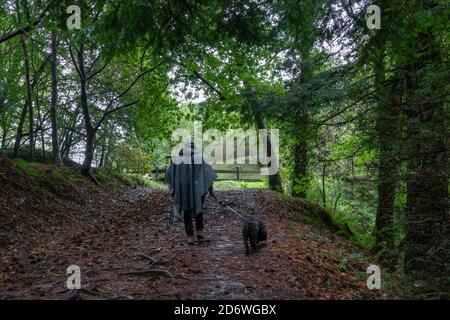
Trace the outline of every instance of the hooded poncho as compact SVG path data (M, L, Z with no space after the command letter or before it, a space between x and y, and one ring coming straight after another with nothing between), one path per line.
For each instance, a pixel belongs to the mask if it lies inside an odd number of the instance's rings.
M184 211L191 210L197 214L202 213L202 199L206 194L212 185L214 180L217 179L217 175L211 166L204 159L201 154L196 151L193 145L183 149L184 153L191 154L191 163L185 163L182 161L183 157L182 153L177 157L176 164L172 160L166 173L165 182L169 186L174 203L173 208L173 214L174 218L182 219Z

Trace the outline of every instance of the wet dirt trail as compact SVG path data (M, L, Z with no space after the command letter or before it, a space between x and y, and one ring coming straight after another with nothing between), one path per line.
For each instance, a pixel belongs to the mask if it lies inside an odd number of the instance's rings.
M349 244L345 239L310 225L300 214L302 209L295 203L282 196L266 190L248 190L216 191L219 197L241 213L247 215L255 215L265 221L268 231L268 241L261 245L257 254L245 255L241 230L242 220L224 209L208 196L204 207L206 243L189 246L186 241L182 222L169 224L168 211L171 205L168 191L149 187L137 187L94 194L88 203L74 205L62 214L66 217L56 225L50 224L47 231L15 242L1 248L0 283L0 299L9 299L191 299L387 299L387 294L366 289L366 269L370 262L363 256L362 249ZM82 290L70 291L66 289L66 268L71 265L80 266Z

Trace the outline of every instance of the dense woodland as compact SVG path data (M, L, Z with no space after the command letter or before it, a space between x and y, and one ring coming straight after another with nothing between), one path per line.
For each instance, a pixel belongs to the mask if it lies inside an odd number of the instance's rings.
M267 178L268 189L325 207L335 221L345 223L354 235L352 240L367 248L390 269L406 279L425 280L436 291L445 292L450 286L449 153L450 5L446 0L365 1L329 0L210 0L206 1L78 0L74 1L30 0L0 0L0 149L5 156L65 166L78 166L81 173L96 183L94 168L144 174L165 163L172 145L171 132L178 127L191 126L194 120L202 121L203 129L254 128L276 128L280 130L280 173ZM368 29L368 5L378 5L381 10L381 29ZM75 3L81 10L81 28L69 29L66 21L75 17L67 8Z

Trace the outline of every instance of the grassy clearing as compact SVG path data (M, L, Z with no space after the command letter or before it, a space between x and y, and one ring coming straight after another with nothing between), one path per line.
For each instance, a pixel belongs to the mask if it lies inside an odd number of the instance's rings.
M148 178L148 177L137 174L129 174L131 175L126 175L129 177L135 181L136 181L137 184L143 186L148 186L160 189L167 189L167 187L164 182L158 181Z
M255 188L260 189L264 189L268 188L268 182L249 182L241 181L229 180L225 180L223 181L216 181L214 184L214 188L217 190L229 190L250 189Z

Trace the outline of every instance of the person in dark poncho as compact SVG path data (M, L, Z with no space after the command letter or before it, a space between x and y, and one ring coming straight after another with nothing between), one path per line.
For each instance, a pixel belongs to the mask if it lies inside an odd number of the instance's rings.
M195 240L192 218L195 218L195 234L198 241L204 241L203 228L203 218L202 205L208 191L213 197L213 182L217 179L217 175L211 166L206 162L202 156L197 150L194 142L188 142L180 152L177 158L172 159L166 174L165 182L170 188L174 204L172 209L174 218L183 219L189 244L194 244Z

